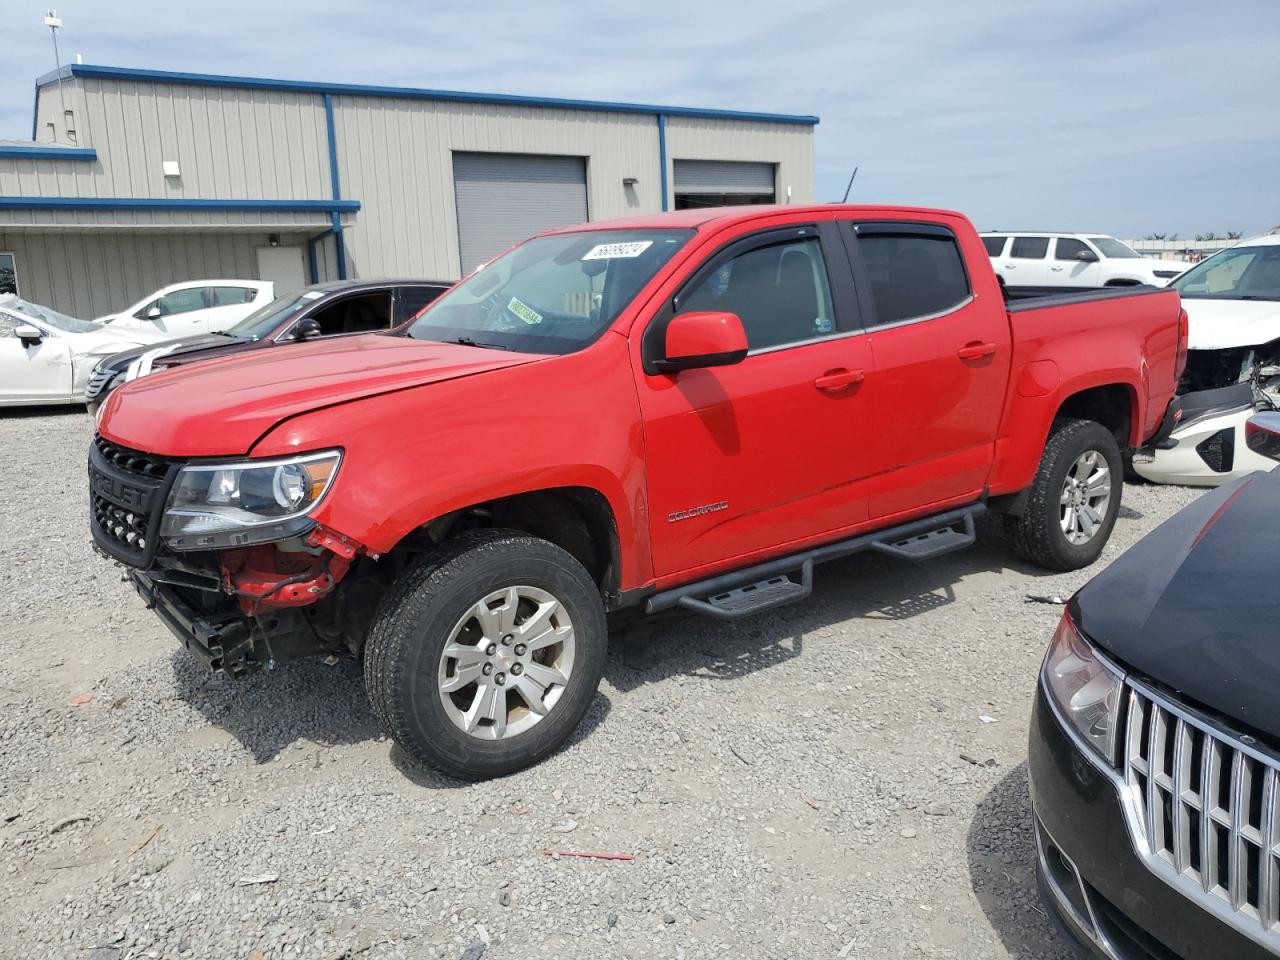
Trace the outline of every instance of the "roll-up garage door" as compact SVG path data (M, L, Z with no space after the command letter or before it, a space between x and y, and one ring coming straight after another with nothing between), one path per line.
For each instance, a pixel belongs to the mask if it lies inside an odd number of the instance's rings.
M673 162L674 192L678 199L683 195L691 197L720 198L721 203L770 203L775 199L775 167L772 163L699 160L677 160Z
M580 157L454 152L453 160L461 265L464 275L516 242L546 229L584 222L588 219L585 160Z

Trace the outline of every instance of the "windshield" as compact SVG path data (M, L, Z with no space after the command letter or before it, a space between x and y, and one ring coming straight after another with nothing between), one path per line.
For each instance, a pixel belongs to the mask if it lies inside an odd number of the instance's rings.
M1113 238L1107 237L1088 237L1089 241L1098 248L1102 256L1108 258L1139 259L1140 255L1125 244Z
M323 292L314 290L291 293L281 296L250 314L226 331L228 335L255 340L260 339L268 335L279 326L289 320L311 302L324 296Z
M101 330L102 326L96 323L67 316L44 306L28 302L13 295L12 297L0 297L0 307L8 310L15 314L36 320L56 330L69 333L86 333Z
M408 329L408 335L417 339L467 343L533 353L564 354L583 348L606 330L636 294L694 233L689 230L599 230L573 232L533 238L483 267L430 305Z
M1189 270L1171 284L1183 298L1210 299L1280 300L1280 245L1231 247L1202 262Z

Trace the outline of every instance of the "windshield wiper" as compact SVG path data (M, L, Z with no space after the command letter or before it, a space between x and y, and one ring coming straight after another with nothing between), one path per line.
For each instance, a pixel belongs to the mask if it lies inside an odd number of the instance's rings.
M451 343L467 346L491 349L505 350L509 351L514 349L506 345L494 343L480 342L468 337L463 336L453 339L441 341Z

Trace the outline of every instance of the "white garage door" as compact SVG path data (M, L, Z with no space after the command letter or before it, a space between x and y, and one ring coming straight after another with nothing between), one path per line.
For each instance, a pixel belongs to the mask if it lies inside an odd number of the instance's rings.
M464 275L514 243L546 229L584 222L588 219L587 197L584 158L579 157L457 152L453 159L461 266Z
M674 193L683 194L767 196L772 198L775 191L775 171L773 163L696 160L678 160L673 161Z

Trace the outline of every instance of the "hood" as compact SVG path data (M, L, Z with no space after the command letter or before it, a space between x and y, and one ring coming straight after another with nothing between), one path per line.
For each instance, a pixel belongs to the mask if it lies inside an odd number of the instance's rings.
M238 338L208 334L151 342L123 351L111 357L108 367L117 371L124 371L131 362L143 354L151 352L158 362L163 358L212 348L225 347L241 342ZM122 339L140 342L143 338L130 336L136 331L122 330L117 333Z
M154 454L177 457L238 455L247 453L258 439L282 420L323 407L536 361L540 356L376 334L369 334L250 352L166 370L130 382L113 392L104 405L98 430L115 443Z
M1189 350L1211 350L1263 345L1280 338L1280 302L1274 301L1200 298L1188 297L1181 300L1189 318Z
M1257 472L1206 494L1153 531L1080 591L1070 602L1081 630L1104 650L1179 696L1239 723L1280 739L1280 714L1275 693L1280 687L1280 592L1275 589L1275 560L1280 554L1280 522L1275 509L1280 499L1280 472Z

